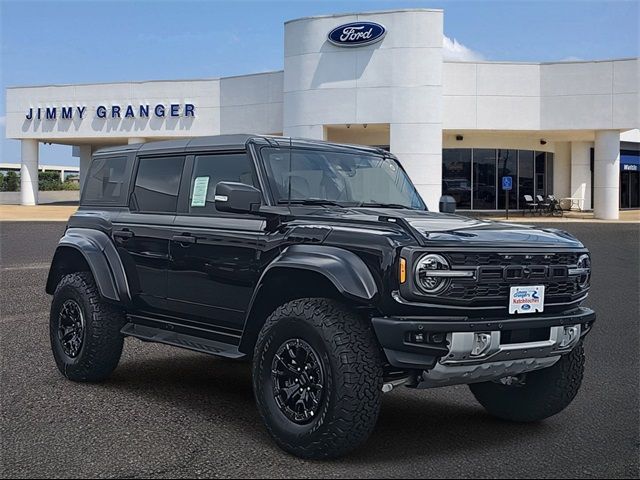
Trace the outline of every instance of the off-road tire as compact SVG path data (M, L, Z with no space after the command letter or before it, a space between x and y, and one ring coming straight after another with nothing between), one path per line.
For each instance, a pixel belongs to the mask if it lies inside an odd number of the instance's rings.
M492 415L501 419L518 422L533 422L542 420L552 416L564 410L576 397L582 382L584 370L585 358L583 346L581 342L569 353L562 356L560 360L551 367L527 373L524 378L524 384L505 385L494 382L485 382L470 385L471 391L482 406Z
M270 435L283 450L304 459L326 459L339 457L355 449L366 441L374 429L380 411L383 375L381 351L370 323L337 301L324 298L305 298L292 301L281 306L272 313L261 330L255 349L253 368L253 387L259 411ZM317 413L308 425L299 425L290 420L279 408L273 395L272 362L279 347L291 339L300 339L308 343L316 351L326 373L324 395Z
M124 338L120 331L125 322L125 317L122 311L101 299L99 292L91 274L87 272L79 272L65 275L59 283L54 294L50 314L50 338L53 354L58 368L63 375L70 380L78 382L98 382L106 379L118 365L123 348ZM81 308L85 324L82 344L77 356L71 357L65 353L58 337L58 326L60 310L65 301L70 299L74 300Z

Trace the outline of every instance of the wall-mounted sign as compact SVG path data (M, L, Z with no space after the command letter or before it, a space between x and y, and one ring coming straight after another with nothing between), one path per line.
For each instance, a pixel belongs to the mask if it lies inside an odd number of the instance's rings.
M386 33L385 27L380 24L372 22L354 22L341 25L333 29L328 35L328 41L337 46L344 47L358 47L372 44L382 40Z
M154 105L145 104L135 105L100 105L95 108L95 117L103 119L110 118L149 118L150 116L161 117L195 117L195 106L189 103L183 104L170 104L166 105L161 103ZM74 118L83 119L87 113L87 106L58 106L29 108L25 116L26 120L69 120Z

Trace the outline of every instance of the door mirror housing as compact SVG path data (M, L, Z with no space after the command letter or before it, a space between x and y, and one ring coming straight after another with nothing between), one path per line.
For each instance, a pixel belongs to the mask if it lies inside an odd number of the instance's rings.
M253 186L241 183L231 182L220 182L216 185L215 192L215 209L222 212L237 213L257 213L262 203L262 195L260 191Z
M451 196L447 195L443 195L440 199L439 204L439 211L443 213L447 213L451 214L455 213L456 209L456 203L455 199Z

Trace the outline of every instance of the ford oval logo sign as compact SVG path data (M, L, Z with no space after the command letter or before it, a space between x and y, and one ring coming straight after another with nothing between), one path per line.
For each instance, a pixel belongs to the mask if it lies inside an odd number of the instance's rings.
M337 46L346 47L358 47L372 44L381 40L386 33L385 27L380 24L372 22L355 22L341 25L333 29L328 35L328 41Z

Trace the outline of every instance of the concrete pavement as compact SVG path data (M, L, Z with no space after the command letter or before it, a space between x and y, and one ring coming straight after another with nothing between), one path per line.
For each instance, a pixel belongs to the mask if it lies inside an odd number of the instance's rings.
M307 462L280 452L265 432L253 400L249 366L174 348L127 339L121 364L108 381L100 384L75 384L64 379L57 371L49 348L48 313L50 298L43 292L47 271L55 246L64 229L63 223L5 222L0 228L0 478L86 477L165 478L208 477L228 478L269 477L381 478L396 477L441 478L558 478L639 478L639 318L640 243L637 224L568 224L564 227L591 248L594 269L592 291L586 304L598 312L598 320L585 345L587 359L585 379L579 395L567 410L544 422L525 425L505 423L487 416L465 386L421 391L400 388L385 396L379 424L369 442L351 456L332 462Z

